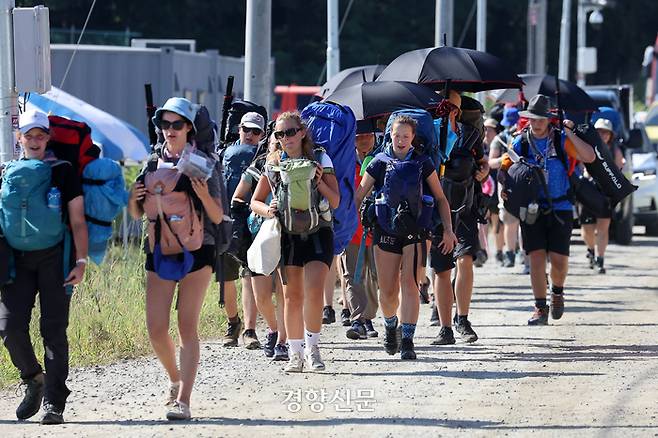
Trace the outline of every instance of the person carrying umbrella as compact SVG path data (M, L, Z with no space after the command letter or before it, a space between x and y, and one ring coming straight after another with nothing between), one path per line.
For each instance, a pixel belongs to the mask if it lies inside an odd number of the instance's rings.
M564 121L564 131L558 134L549 119L555 116L550 113L550 102L547 96L539 94L532 98L526 110L519 113L521 117L529 119L529 125L513 140L512 147L516 154L542 169L548 192L540 189L539 207L544 214L539 214L533 224L521 223L523 246L530 259L531 284L535 302L535 310L527 325L548 325L549 308L547 301L546 268L547 256L550 260L551 300L550 306L551 317L556 320L562 317L564 309L564 301L563 290L568 270L568 262L572 225L572 213L573 205L569 195L570 187L566 155L587 163L594 161L595 155L593 148L578 137L574 132L574 123L568 119ZM503 190L503 197L507 198L510 194ZM553 212L548 212L551 203ZM560 138L560 144L554 144Z

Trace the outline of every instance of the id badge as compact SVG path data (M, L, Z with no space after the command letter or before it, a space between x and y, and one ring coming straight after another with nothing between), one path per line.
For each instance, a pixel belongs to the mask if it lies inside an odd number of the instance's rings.
M542 170L547 187L548 187L549 181L549 174L546 168L542 169Z

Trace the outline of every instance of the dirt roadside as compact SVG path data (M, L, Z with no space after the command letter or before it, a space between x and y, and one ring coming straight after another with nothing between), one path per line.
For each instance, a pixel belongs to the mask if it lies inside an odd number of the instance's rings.
M163 393L166 380L158 362L151 358L123 362L108 366L73 370L70 377L71 397L66 413L67 425L43 427L34 422L15 423L14 410L19 400L11 390L0 394L0 435L4 437L73 436L208 436L253 437L293 433L300 436L449 436L625 436L658 435L658 344L655 339L658 323L658 239L638 236L632 247L610 246L606 275L597 275L586 267L583 245L572 245L572 266L565 291L566 309L564 317L547 327L528 327L525 322L531 313L532 303L528 277L520 274L520 267L502 270L490 262L476 271L476 286L470 319L481 340L474 344L433 347L428 344L438 331L428 326L430 306L422 306L416 341L418 361L405 363L384 353L380 338L350 342L339 325L324 326L321 343L327 372L285 375L281 364L268 361L263 354L242 348L226 349L216 342L204 342L198 380L192 403L195 420L181 425L164 421ZM382 333L382 321L379 317L375 324Z

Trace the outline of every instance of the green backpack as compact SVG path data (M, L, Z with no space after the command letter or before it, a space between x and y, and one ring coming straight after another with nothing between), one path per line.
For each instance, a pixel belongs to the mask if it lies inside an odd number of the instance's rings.
M322 227L332 227L332 217L328 202L319 192L314 179L316 171L317 162L303 158L297 159L286 159L276 165L269 168L279 176L275 185L275 191L281 223L285 232L297 235L307 235L313 233Z

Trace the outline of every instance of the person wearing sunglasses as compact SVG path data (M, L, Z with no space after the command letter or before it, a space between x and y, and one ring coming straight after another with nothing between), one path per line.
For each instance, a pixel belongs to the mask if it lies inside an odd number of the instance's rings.
M325 365L321 358L318 345L322 323L324 283L333 259L333 231L331 227L332 220L326 220L326 226L320 226L317 230L306 235L288 234L283 223L282 254L283 269L280 273L285 283L283 289L285 302L284 317L290 352L290 362L286 368L286 372L302 372L305 366L313 371L321 371L325 369ZM262 217L271 218L285 216L286 212L278 212L278 200L283 198L279 196L283 187L280 170L287 160L296 160L305 159L315 163L315 175L310 185L320 196L320 207L324 203L331 209L337 208L340 200L338 185L331 160L325 152L313 150L315 146L306 127L298 113L284 112L276 120L274 135L281 145L281 149L268 155L265 175L260 177L251 201L251 209ZM270 194L274 195L269 204L265 202Z
M202 211L203 239L200 249L190 252L194 260L189 271L178 282L161 278L156 269L156 264L149 245L145 244L146 258L146 322L150 341L169 378L166 403L168 410L165 417L169 420L186 420L191 418L190 400L200 357L198 326L201 309L215 264L215 256L213 224L219 224L224 214L221 202L221 183L218 166L214 166L211 177L206 181L181 174L173 192L185 192L198 207L197 212ZM158 168L169 168L177 163L186 145L193 143L196 130L194 121L198 107L185 98L170 98L155 114L153 121L162 134L164 142L155 147ZM147 165L132 188L128 206L131 216L139 221L145 213L145 202L152 195L145 186L146 174L151 171ZM175 345L169 333L171 308L177 284L178 288L177 302L178 330L180 341L180 363L177 363Z
M224 347L237 347L241 331L244 347L253 350L262 348L255 330L258 311L247 269L246 270L235 257L224 256L223 263L225 301L225 308L228 320L227 330L223 342ZM224 181L226 186L229 199L232 199L241 180L243 173L256 157L259 142L264 138L265 119L257 112L248 112L242 116L239 126L239 141L229 145L219 153L222 159ZM242 290L242 306L245 329L242 333L243 321L239 318L236 282L241 278ZM232 216L241 211L245 212L249 209L244 201L239 199L232 203Z

